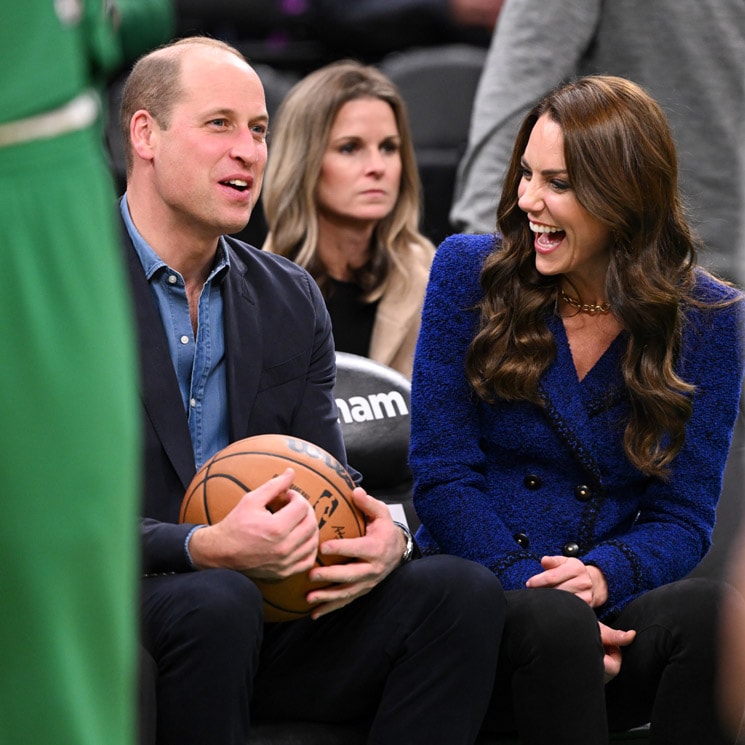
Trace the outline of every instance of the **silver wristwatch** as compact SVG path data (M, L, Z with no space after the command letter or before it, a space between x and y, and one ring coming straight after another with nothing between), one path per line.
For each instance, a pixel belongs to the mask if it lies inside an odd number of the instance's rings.
M406 539L406 546L402 556L401 562L402 564L411 561L414 555L414 541L413 536L407 526L399 522L394 521L394 524L403 532Z

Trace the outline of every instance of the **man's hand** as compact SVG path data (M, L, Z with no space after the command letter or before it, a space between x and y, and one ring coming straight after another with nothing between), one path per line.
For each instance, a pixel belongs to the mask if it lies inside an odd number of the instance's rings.
M317 552L319 535L315 513L307 500L297 492L290 488L294 478L294 471L288 468L284 473L245 494L235 507L219 522L195 531L190 540L189 549L194 565L199 569L223 567L238 570L255 579L283 579L297 573L309 570L314 564Z
M526 582L526 588L551 588L560 589L571 592L582 599L594 608L601 606L606 602L608 594L607 584L604 575L596 566L586 565L578 559L561 556L546 556L541 559L541 564L545 571L535 575Z
M314 568L310 573L311 580L333 584L329 587L311 591L306 598L311 603L318 603L310 616L315 619L342 607L368 592L379 583L400 564L406 545L406 540L400 528L393 523L387 505L369 495L361 487L357 487L352 494L354 502L366 517L367 523L365 535L357 538L333 539L322 543L319 550L322 556L338 555L352 559L349 563Z
M622 661L622 647L630 645L633 641L636 635L636 630L623 631L611 628L599 622L600 635L604 650L604 658L605 680L606 685L611 680L620 672Z

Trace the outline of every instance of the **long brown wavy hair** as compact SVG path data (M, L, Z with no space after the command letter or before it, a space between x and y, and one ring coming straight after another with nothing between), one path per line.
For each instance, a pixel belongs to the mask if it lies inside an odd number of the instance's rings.
M613 313L629 335L621 367L631 405L623 445L630 461L645 474L665 478L672 460L683 445L685 424L691 416L693 387L675 373L687 304L700 304L689 296L694 280L697 240L687 222L678 189L677 156L673 139L662 109L643 89L628 80L610 76L589 76L557 88L531 110L519 130L497 211L497 230L502 236L501 246L486 259L481 276L480 327L467 352L466 369L472 387L481 399L527 400L542 404L538 380L555 357L555 341L547 326L547 316L555 307L560 277L541 275L536 269L532 234L525 213L518 207L518 189L522 171L520 161L536 121L545 114L560 126L563 134L566 168L579 204L611 229L612 247L604 288Z

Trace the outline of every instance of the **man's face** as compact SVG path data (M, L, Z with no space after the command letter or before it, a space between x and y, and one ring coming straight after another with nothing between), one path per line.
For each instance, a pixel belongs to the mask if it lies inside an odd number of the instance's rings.
M167 214L178 224L194 231L195 236L207 238L239 231L246 225L260 192L267 156L266 136L268 121L263 87L256 73L236 56L223 50L195 47L183 56L181 66L181 86L184 93L172 110L168 129L162 129L153 122L152 161L155 189Z

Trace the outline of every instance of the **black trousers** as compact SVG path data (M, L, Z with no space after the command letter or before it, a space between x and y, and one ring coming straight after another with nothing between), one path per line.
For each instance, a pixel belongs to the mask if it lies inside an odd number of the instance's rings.
M722 584L710 579L685 579L653 590L632 601L610 625L620 629L637 629L635 641L624 649L621 673L605 687L603 681L602 647L595 614L589 606L571 593L559 590L520 590L507 592L508 608L493 699L485 721L485 731L492 733L518 732L525 745L577 745L603 745L608 742L608 730L624 730L651 722L650 743L657 745L723 745L730 742L718 727L715 697L715 673L717 654L717 618L722 592L731 591Z
M245 576L225 569L147 578L143 588L143 644L157 664L157 745L245 745L250 719L360 722L368 726L370 745L466 745L474 742L490 699L506 605L501 586L492 573L474 563L446 555L420 559L400 567L369 594L315 622L308 618L281 624L262 624L262 599L255 585Z

